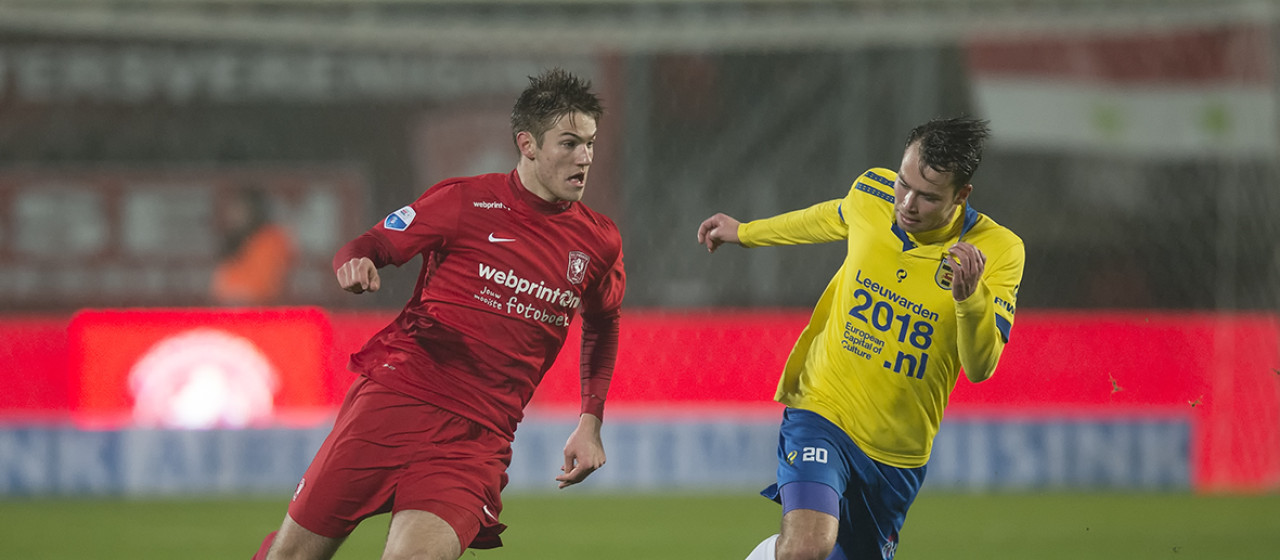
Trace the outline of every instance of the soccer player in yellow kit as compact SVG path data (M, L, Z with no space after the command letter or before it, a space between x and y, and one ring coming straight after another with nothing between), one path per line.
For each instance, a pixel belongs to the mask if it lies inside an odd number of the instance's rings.
M777 483L761 493L784 506L780 532L761 543L747 559L892 559L907 510L922 484L933 441L960 370L974 384L991 378L1012 328L1025 255L1022 239L966 203L989 131L986 121L961 117L928 121L910 132L898 172L876 167L859 176L845 197L746 224L720 213L701 223L697 239L711 252L725 242L750 247L846 241L847 257L824 291L786 364L774 399L787 406L780 430Z

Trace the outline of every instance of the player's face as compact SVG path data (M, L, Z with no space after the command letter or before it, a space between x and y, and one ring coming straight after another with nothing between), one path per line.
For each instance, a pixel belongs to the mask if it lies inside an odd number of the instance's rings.
M918 143L913 143L905 151L894 189L895 199L895 219L901 229L914 234L931 231L948 225L954 216L957 207L963 204L972 189L971 185L957 187L952 184L952 174L939 172L921 165Z
M582 113L571 113L560 118L543 136L540 145L529 139L526 145L526 155L530 156L534 170L535 184L525 185L531 192L550 202L580 200L583 195L589 169L592 163L597 126L594 119Z

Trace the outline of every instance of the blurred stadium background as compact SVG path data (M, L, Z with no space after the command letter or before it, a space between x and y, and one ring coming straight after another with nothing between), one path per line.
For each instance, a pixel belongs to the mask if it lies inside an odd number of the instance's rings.
M344 358L391 318L411 293L417 262L388 274L380 294L351 298L334 288L328 261L337 247L442 178L512 168L507 111L529 75L558 64L592 79L608 105L586 201L618 221L625 240L629 308L605 432L610 464L572 495L550 492L576 403L576 336L546 379L517 438L508 509L508 549L477 556L537 558L740 558L776 527L778 510L750 494L770 481L779 407L769 401L782 361L842 254L835 246L707 253L693 241L698 221L719 210L748 220L838 197L868 166L896 167L907 129L930 117L968 113L990 119L995 132L970 202L1026 240L1027 261L1017 326L997 377L980 386L958 385L923 493L902 536L901 558L1273 558L1280 541L1280 8L1265 0L0 0L0 558L247 557L276 523L350 379ZM280 300L268 307L220 307L209 295L225 232L219 210L246 185L267 191L273 216L292 234L298 253ZM381 536L374 522L339 557L376 557Z

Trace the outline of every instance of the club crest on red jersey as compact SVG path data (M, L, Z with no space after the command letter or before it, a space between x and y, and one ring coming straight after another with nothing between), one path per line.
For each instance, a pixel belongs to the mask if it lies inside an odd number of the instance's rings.
M573 284L580 284L584 281L589 261L589 256L583 252L577 251L569 251L568 258L567 279Z
M952 268L949 254L943 254L940 264L935 274L935 280L938 286L946 290L950 290L952 286L952 282L954 277L954 273Z

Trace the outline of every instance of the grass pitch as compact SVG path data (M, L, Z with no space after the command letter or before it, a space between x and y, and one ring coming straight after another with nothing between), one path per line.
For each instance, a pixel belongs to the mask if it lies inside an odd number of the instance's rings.
M1280 558L1280 496L1199 496L1187 494L1058 493L1046 494L956 494L924 490L909 515L897 556L900 560L923 559L1179 559L1247 560ZM734 494L596 494L570 491L547 494L517 494L506 497L503 519L510 527L504 535L506 547L491 551L467 551L463 557L478 559L740 560L764 537L777 531L779 508L747 490ZM288 495L277 498L178 500L11 499L0 503L0 558L18 560L249 559L263 536L281 522ZM383 515L365 522L337 554L339 559L378 559L389 517Z

